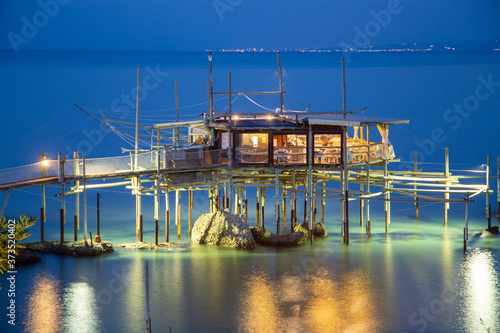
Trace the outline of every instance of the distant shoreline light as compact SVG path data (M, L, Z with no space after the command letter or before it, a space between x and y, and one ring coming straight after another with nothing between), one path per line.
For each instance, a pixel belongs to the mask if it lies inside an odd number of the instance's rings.
M283 52L290 52L313 53L338 53L351 52L360 53L371 52L369 53L378 52L428 52L432 51L436 52L467 51L500 51L500 48L488 49L487 50L481 49L476 50L472 49L462 50L464 49L457 49L453 47L446 47L437 49L433 47L426 48L405 48L383 49L356 49L352 48L346 49L330 49L326 50L312 49L251 49L253 48L245 49L221 49L214 52L235 53L273 53L278 51Z

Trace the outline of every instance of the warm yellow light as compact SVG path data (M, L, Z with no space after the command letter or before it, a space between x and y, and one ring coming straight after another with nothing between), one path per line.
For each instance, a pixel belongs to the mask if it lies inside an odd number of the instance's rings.
M268 121L269 120L272 120L273 118L273 116L267 116Z
M48 160L43 160L42 163L44 166L48 166L49 162Z
M234 116L233 118L234 120L238 120L239 118L239 116Z

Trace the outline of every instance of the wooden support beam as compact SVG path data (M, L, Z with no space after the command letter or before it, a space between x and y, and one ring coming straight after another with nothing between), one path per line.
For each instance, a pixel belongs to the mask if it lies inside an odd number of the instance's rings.
M367 149L366 175L366 194L369 195L370 193L370 165L369 161L370 157L370 146L368 146ZM371 232L370 211L370 200L366 199L365 202L365 216L367 223L367 233L370 237L371 236ZM369 142L370 138L370 128L368 124L366 127L366 141Z
M363 218L364 204L364 200L362 199L359 200L360 206L360 211L359 216L360 214L360 227L363 227ZM364 185L365 184L360 184L360 192L363 193Z
M159 222L156 218L155 223L155 245L158 246L159 230Z
M261 192L261 215L260 213L261 221L261 225L264 229L265 225L265 188L263 187L260 188Z
M80 215L80 204L79 195L80 197L79 188L79 181L75 181L74 184L75 189L75 193L76 221L76 226L77 230L79 229ZM79 155L77 151L75 151L74 154L74 175L78 175L80 174L79 169L80 171L79 164Z
M181 209L180 200L181 194L180 190L176 190L175 193L176 195L175 200L176 216L177 234L179 240L181 236Z
M63 244L64 242L64 210L62 209L60 209L60 243Z
M97 236L101 237L100 236L100 200L101 198L99 193L97 193Z
M487 156L486 173L486 185L487 189L486 196L486 216L488 219L489 215L489 211L490 199L489 195L490 185L490 155Z
M296 187L296 170L292 170L292 190L291 194L293 198L290 199L291 215L291 225L290 232L294 233L293 232L297 222L297 206L296 201L297 203L296 194L297 196Z
M139 221L140 237L140 242L143 242L143 215L140 215L139 217Z
M419 206L418 197L415 197L414 205L416 210L416 219L418 222L419 216ZM416 173L417 169L417 163L418 159L417 154L416 152L414 155L414 170ZM414 181L415 185L414 184L415 193L414 191L415 196L417 195L416 188L417 190L416 180Z
M449 152L448 148L445 148L445 175L447 179L448 179L450 175L449 168ZM444 208L444 225L447 226L448 222L448 215L449 203L445 201ZM449 193L447 192L444 195L444 197L447 201L449 198ZM446 187L446 191L450 190L449 189L449 187ZM447 186L449 183L449 181L446 181Z
M188 202L189 209L188 213L189 231L189 235L191 235L192 229L192 216L193 198L193 191L190 189L188 193Z
M169 194L168 196L169 191L167 188L165 191L165 200L166 204L165 217L165 240L168 244L169 240L169 230L170 218L169 199ZM168 176L166 176L166 179L168 179Z
M279 170L280 169L276 168L275 173L275 194L274 198L275 208L275 218L277 225L277 233L279 236L280 232L280 206L279 201L282 200L278 197L280 197L279 175Z
M282 194L283 198L281 200L282 214L283 227L285 231L287 228L287 224L286 226L287 220L286 222L287 216L287 209L286 200L287 190L282 190Z
M74 219L74 239L75 243L77 241L77 237L78 223L77 217L75 214Z
M260 188L257 188L256 191L256 226L260 226L260 197L261 195Z
M500 157L497 157L497 216L500 217Z
M324 197L325 197L326 193L326 181L324 180L322 180L322 191L321 208L321 223L324 223L325 207L326 201ZM324 170L323 173L325 173Z
M140 228L140 217L142 214L142 198L140 188L141 190L141 180L139 175L138 177L136 177L132 178L135 196L136 198L136 238L140 237L139 236Z

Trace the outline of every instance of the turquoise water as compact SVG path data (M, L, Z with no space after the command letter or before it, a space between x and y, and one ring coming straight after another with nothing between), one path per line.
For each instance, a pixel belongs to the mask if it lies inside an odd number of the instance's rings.
M260 246L250 251L191 245L187 232L187 211L183 211L181 247L174 250L151 252L117 249L114 253L96 258L78 258L43 255L42 263L18 269L16 277L17 332L135 332L144 330L144 260L149 261L151 318L153 331L165 331L170 326L173 332L339 332L499 332L500 291L499 237L474 237L487 226L484 197L476 197L470 208L468 254L463 254L464 205L452 203L447 227L443 226L443 204L420 205L420 219L416 222L413 204L393 203L389 236L385 236L383 203L371 203L372 237L368 238L359 226L358 203L351 203L350 246L343 245L340 233L340 203L331 199L326 206L326 225L330 236L297 248L277 249ZM2 168L36 162L40 152L53 157L69 148L86 147L88 157L115 156L128 144L111 133L106 133L88 149L81 140L92 141L86 135L99 127L72 106L75 102L91 109L112 110L114 100L131 93L135 84L136 66L165 69L168 74L141 102L141 123L172 120L173 80L179 79L181 107L206 101L206 53L156 54L49 53L43 52L11 57L4 54L0 66L0 97L5 111L0 114L4 145L0 148ZM497 53L420 54L358 54L347 64L348 108L370 107L365 114L410 119L411 124L391 127L390 137L398 157L408 160L417 150L422 168L428 171L444 170L444 147L450 147L451 170L465 169L483 172L487 153L495 162L499 152L500 133L495 129L499 120L500 90L494 86L490 95L455 128L458 123L444 120L445 111L474 94L482 76L500 82L500 61ZM281 56L285 73L285 105L294 109L330 110L341 108L339 54L287 54ZM228 69L233 71L234 90L268 90L277 88L273 54L214 54L215 89L225 91ZM116 244L135 240L134 199L126 188L101 189L101 235ZM11 192L5 215L39 214L40 188ZM48 186L46 239L58 239L59 186ZM142 199L147 241L153 242L153 197ZM209 209L205 192L195 193L194 219ZM95 191L89 190L89 230L95 234ZM272 190L266 208L266 226L274 233ZM206 105L182 109L181 119L189 119L206 110ZM434 128L441 128L448 138L443 142L427 143ZM254 110L254 105L237 99L233 107L244 112ZM7 299L5 274L2 278L1 308ZM75 214L74 198L67 197L68 216ZM258 103L275 108L276 100L262 98ZM1 331L12 331L2 314ZM255 192L249 191L249 207L254 207ZM66 227L66 238L72 238L72 226L70 222ZM40 231L35 225L31 240L38 240ZM175 226L171 225L171 241L175 239ZM255 223L250 212L250 225Z

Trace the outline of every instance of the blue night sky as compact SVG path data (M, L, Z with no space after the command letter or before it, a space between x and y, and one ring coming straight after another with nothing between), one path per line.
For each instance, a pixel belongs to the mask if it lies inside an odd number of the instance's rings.
M355 45L357 30L367 32L370 45L382 45L395 43L452 42L498 38L500 31L500 2L496 0L473 1L469 0L421 0L417 1L405 0L364 1L358 0L275 1L263 0L156 0L140 1L52 0L30 1L3 0L0 7L0 49L12 49L14 44L19 50L34 49L63 50L123 50L146 51L188 51L229 48L286 48L336 47L344 43ZM375 25L377 13L379 22Z

